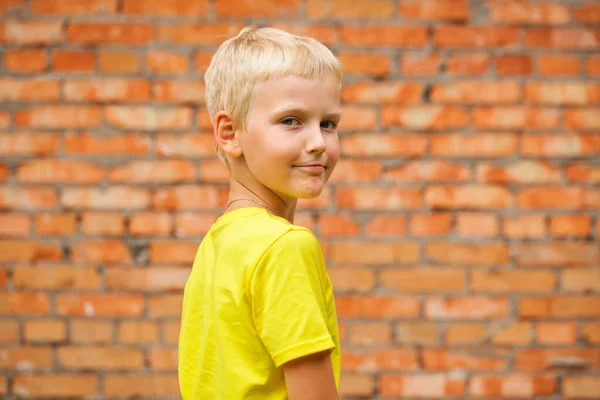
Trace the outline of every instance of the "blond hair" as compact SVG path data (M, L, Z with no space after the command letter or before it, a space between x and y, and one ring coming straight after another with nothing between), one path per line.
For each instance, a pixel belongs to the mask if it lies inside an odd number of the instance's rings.
M256 84L272 78L295 75L307 78L322 78L334 75L342 83L342 73L339 61L328 48L313 38L295 35L275 28L260 28L248 25L238 35L225 41L214 55L204 77L206 102L211 122L214 123L215 114L220 111L231 112L234 129L245 129L250 108L253 91ZM216 151L222 161L228 164L224 154L216 143Z

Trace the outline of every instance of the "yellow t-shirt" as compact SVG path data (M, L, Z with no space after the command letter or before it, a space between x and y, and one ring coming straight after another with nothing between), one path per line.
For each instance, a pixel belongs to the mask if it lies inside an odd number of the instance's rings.
M183 400L244 399L288 399L282 366L286 362L307 355L330 349L336 384L339 389L340 361L339 336L333 292L319 243L310 230L294 225L259 208L249 207L228 212L217 220L200 244L189 278L185 286L178 354L179 383Z

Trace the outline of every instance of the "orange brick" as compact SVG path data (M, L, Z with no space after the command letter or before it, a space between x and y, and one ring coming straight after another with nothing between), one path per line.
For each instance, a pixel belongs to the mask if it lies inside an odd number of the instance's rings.
M120 213L94 212L87 212L82 214L81 225L81 231L87 235L115 235L113 236L123 235L125 230L124 225L124 216Z
M11 176L11 171L8 166L7 166L0 164L0 181L4 180L8 180Z
M9 275L8 268L0 268L0 288L4 289L7 288L9 279Z
M503 227L504 225L504 236L513 238L538 238L546 236L546 225L544 217L537 215L520 215L522 216L509 217L505 217Z
M516 250L516 258L517 264L527 266L576 265L593 265L600 262L600 249L590 243L564 242L556 242L554 243L524 243L518 246Z
M391 209L405 208L412 209L417 208L422 204L420 190L416 189L400 188L355 188L341 187L336 192L338 206L345 209L351 208L354 209L370 209L374 208Z
M405 236L407 229L407 222L405 216L384 215L386 216L376 216L367 223L365 227L365 232L367 236Z
M186 282L189 275L189 270L185 268L171 268L173 267L164 268L156 267L143 269L126 267L122 268L114 267L108 270L106 276L106 285L109 290L131 290L151 292L152 291L183 291Z
M118 240L106 239L108 240L85 241L73 245L72 250L72 257L73 261L93 262L112 263L128 262L132 260L131 250L126 246L124 242Z
M32 108L24 108L16 112L15 117L15 123L20 126L28 126L42 128L77 128L98 127L101 123L102 118L100 108L96 106L57 105L56 105L43 106Z
M146 56L146 62L148 70L152 73L156 73L175 74L188 72L190 64L188 55L181 53L170 52L157 50L150 50Z
M411 235L414 236L436 236L448 234L452 229L453 219L452 215L448 213L433 213L429 214L417 214L411 215L410 219Z
M600 322L589 322L583 324L581 328L581 336L585 343L600 343Z
M175 25L162 25L159 29L159 40L181 44L219 44L228 39L237 35L245 25L234 23L202 23L194 24L184 23Z
M175 348L154 348L150 349L149 354L149 362L150 366L153 370L162 371L177 371L178 365L178 350L175 346Z
M564 115L566 127L584 130L596 130L600 128L600 111L591 108L587 109L583 108L584 109L579 109L565 110L565 115ZM585 143L588 145L592 144L588 136L588 141L591 143ZM597 152L597 150L593 150L591 151ZM596 147L592 145L592 148Z
M577 337L577 328L575 323L571 322L538 322L536 328L536 341L539 343L553 345L560 345L575 344Z
M515 134L509 133L477 133L472 135L458 134L453 133L447 134L440 133L431 135L432 144L431 149L432 154L440 156L459 157L500 157L512 156L517 151L517 138Z
M383 322L367 322L363 323L349 325L349 341L351 345L367 346L385 344L390 343L391 339L391 327L389 323Z
M110 51L101 51L98 55L98 67L101 72L108 73L139 73L142 68L140 58L138 54L130 52Z
M579 57L575 56L567 55L542 54L538 56L537 64L539 73L544 76L565 76L569 75L574 76L580 74L580 68Z
M455 82L447 84L434 84L431 94L432 102L451 103L515 103L521 99L521 92L520 85L516 82L503 81L501 82L461 81L463 82Z
M214 136L211 134L189 133L187 134L162 134L158 135L156 145L158 154L162 156L176 156L193 157L214 155Z
M148 154L150 149L151 140L148 136L137 133L125 134L127 133L118 133L99 136L88 133L67 133L65 136L64 146L67 153L86 155L100 155L104 156L123 155L128 155L132 156Z
M19 210L46 209L54 207L58 202L56 193L54 189L31 188L23 189L25 188L1 187L0 185L0 207L5 208Z
M84 344L107 344L113 342L114 334L114 323L111 321L77 319L70 319L70 338L73 343Z
M568 376L563 378L562 391L564 398L568 399L572 398L585 399L593 399L597 397L598 393L600 393L600 378L596 376ZM596 17L596 21L600 20L600 17Z
M64 83L63 91L65 99L71 101L100 102L110 102L130 100L131 101L140 101L149 99L151 96L151 87L149 81L141 79L114 79L88 80L71 80Z
M526 102L542 104L565 105L591 105L600 102L600 84L588 83L573 83L551 82L546 82L542 83L525 83L524 94Z
M579 359L587 364L592 368L597 368L599 364L598 357L600 354L600 350L592 348L555 349L538 349L533 348L529 349L524 349L516 350L515 355L515 363L514 368L517 370L526 370L531 371L540 370L544 370L555 367L556 363L566 359L567 360Z
M397 323L395 327L395 334L396 342L405 345L431 345L438 344L441 336L440 327L436 323L428 321L403 321Z
M570 23L570 11L567 5L562 5L558 3L534 3L529 1L515 0L492 0L488 4L490 15L490 20L495 23L504 24L542 24L547 25L549 24L562 25Z
M153 296L149 298L148 313L151 316L164 316L177 317L181 315L182 294L171 294L169 295L159 295Z
M496 70L499 75L532 75L533 63L531 55L509 54L504 54L494 57L494 61Z
M465 393L466 382L465 378L453 377L442 374L428 374L408 375L402 376L396 375L382 374L380 380L379 385L381 394L386 397L417 397L421 396L429 398L441 398L461 396Z
M23 182L48 183L96 183L104 178L104 167L86 162L78 161L46 159L28 162L20 165L17 170L17 178Z
M45 374L37 374L17 375L13 377L13 388L18 393L27 393L27 396L48 398L79 397L85 397L98 395L97 389L98 385L98 377L92 374L52 373L51 375Z
M142 295L126 294L86 294L67 293L57 295L56 299L55 308L57 315L68 316L85 316L89 317L96 316L100 317L105 316L121 317L126 316L141 316L144 310L144 299Z
M584 50L592 50L597 47L597 44L600 39L600 30L595 30L583 28L535 28L525 31L524 43L526 47L535 48L564 49L569 51Z
M4 22L0 24L0 40L5 39L2 41L17 44L36 45L56 43L62 41L63 37L62 30L62 22L20 21L15 19Z
M506 188L498 186L471 185L467 186L454 187L446 186L431 186L426 189L425 196L425 202L430 207L447 209L458 208L508 208L512 203L512 197L510 193Z
M112 369L125 370L134 370L142 367L144 363L144 358L141 350L133 348L125 348L97 347L88 346L82 347L67 346L57 348L57 358L59 363L66 368L77 369L112 370Z
M298 11L300 3L300 0L266 0L259 2L249 2L242 0L216 0L216 13L218 17L268 17L277 18L275 17L293 18L298 15ZM312 7L309 0L309 7Z
M0 358L0 368L5 369L16 369L25 365L30 369L50 368L52 365L52 349L48 347L35 346L37 347L16 347L4 348L2 352L2 358Z
M67 340L67 330L65 321L48 319L49 320L39 319L41 320L29 321L25 321L24 328L24 336L26 342L61 342Z
M324 24L307 24L301 21L293 21L287 22L272 21L271 27L280 29L293 34L312 37L324 44L328 46L331 46L337 43L339 39L339 31L337 27Z
M90 72L94 71L95 67L94 53L90 51L81 51L59 50L58 49L52 52L51 67L53 71L60 72Z
M320 230L325 237L338 236L354 236L358 234L360 230L359 224L354 221L349 217L344 215L326 215L319 215L319 224Z
M309 18L384 18L389 18L394 12L394 2L390 0L331 0L324 2L318 0L308 0L306 13Z
M479 107L474 110L473 115L473 123L476 128L511 129L523 128L534 129L550 129L558 126L559 120L559 113L553 109L529 107L503 106L495 107Z
M331 177L331 182L370 182L377 181L381 174L382 169L381 165L378 161L348 160L340 160L334 172ZM229 174L225 175L228 177Z
M482 213L460 213L457 219L456 230L459 236L464 237L486 237L497 236L499 229L499 220L498 215Z
M159 396L160 397L179 397L180 395L177 373L167 374L161 373L152 375L110 375L106 377L104 385L106 395L111 397L146 398Z
M388 169L384 176L389 180L394 181L411 181L415 182L439 181L465 181L470 179L471 173L468 167L462 164L446 161L408 161L410 162Z
M341 26L341 39L343 43L353 46L404 47L414 48L426 46L427 41L427 30L425 27L413 26L383 25L345 25Z
M59 97L60 93L59 84L56 80L32 79L14 79L6 78L0 80L0 100L6 103L19 102L42 101L56 101Z
M517 194L517 203L520 208L536 209L537 208L560 209L580 209L597 208L600 204L600 192L588 190L584 188L576 187L550 188L533 188L520 190ZM548 195L553 197L542 197Z
M502 323L497 327L492 325L489 330L493 332L491 339L492 343L500 345L525 345L531 343L532 329L532 324L529 322L517 322L513 323Z
M185 213L178 213L175 217L175 225L174 232L177 237L198 236L205 235L209 230L211 226L217 219L217 215L213 214L197 213L183 212ZM294 223L298 224L298 220Z
M189 161L179 160L166 160L162 161L134 161L111 169L108 175L110 180L114 182L160 183L173 183L193 180L196 176L196 169L193 163Z
M341 52L338 56L342 63L342 71L344 75L363 75L379 77L385 77L389 75L390 71L390 58L388 55L377 53L361 53Z
M457 21L466 21L469 17L469 6L467 0L409 0L400 3L399 11L403 18L407 19L434 20Z
M466 275L464 270L453 268L419 267L417 268L404 268L400 269L396 268L387 268L379 271L379 275L382 286L399 292L421 293L426 292L460 292L465 289Z
M9 71L20 74L29 73L41 72L46 70L48 61L47 52L41 49L7 49L4 53L4 68Z
M521 146L521 150L524 155L531 156L562 157L583 156L600 154L600 137L593 134L572 134L538 135L525 135L522 139Z
M119 342L129 344L152 344L159 341L159 333L157 321L140 321L133 320L129 321L123 321L119 324L118 333L118 338Z
M377 104L398 103L416 103L421 101L423 90L423 85L410 82L370 82L365 81L355 84L345 85L342 92L342 100L346 102L371 103Z
M374 318L386 316L391 317L404 317L417 316L419 313L419 302L416 297L400 296L376 296L365 295L361 296L338 296L336 299L337 312L340 317L353 317Z
M592 24L596 23L600 23L600 5L595 2L591 1L580 5L573 10L573 16L574 20L580 23L588 23Z
M600 270L584 268L582 269L566 269L562 271L561 278L561 285L562 289L569 292L574 292L572 291L587 293L600 290Z
M340 395L343 396L367 398L371 397L373 393L375 385L373 376L369 375L347 374L342 374L340 378Z
M5 261L18 261L27 262L47 260L48 261L58 261L62 259L62 253L61 248L58 244L41 242L34 240L15 240L10 239L6 240L0 240L0 262Z
M0 111L0 127L4 128L8 128L10 126L12 118L9 112L10 111L4 110L2 111Z
M425 300L425 314L428 318L441 319L487 319L502 318L508 316L510 304L507 297L463 296L465 297L446 298L430 297Z
M179 210L186 209L190 210L205 209L213 209L222 205L227 201L225 197L226 193L213 186L183 185L176 186L178 187L157 190L154 194L152 203L154 208L162 210Z
M65 289L98 290L101 285L101 278L99 272L93 267L72 266L64 265L51 265L37 266L19 265L14 268L14 274L13 279L15 287L21 289L25 288L46 289Z
M31 0L29 6L31 13L45 15L87 15L112 14L117 11L117 0L96 0L92 2L85 2L83 3L77 0L58 0L50 2L43 0Z
M131 234L137 236L142 235L169 235L173 228L173 220L171 215L167 213L140 213L131 215L130 218L129 229Z
M562 171L558 168L553 166L549 163L536 161L523 160L514 163L501 165L488 163L477 165L476 169L478 180L488 183L537 183L560 182L562 179Z
M149 2L142 0L124 0L123 5L123 13L129 15L145 15L168 16L190 16L197 17L206 15L209 9L208 0L170 0L158 3L154 2Z
M482 343L486 337L486 325L482 323L450 323L446 332L446 342L449 344L473 344Z
M155 27L149 24L110 23L100 22L95 23L79 22L72 22L67 27L67 37L69 42L79 44L119 44L140 45L149 43L156 39L155 31Z
M0 321L0 343L4 344L11 343L17 343L20 341L19 324L16 320L4 319Z
M454 26L449 25L447 26L438 26L434 28L433 35L433 39L436 46L443 48L447 47L458 48L481 48L500 47L509 48L516 47L519 43L519 30L511 27L476 27Z
M355 351L346 351L342 350L342 358L345 360L344 371L348 371L375 372L379 370L410 371L417 369L417 355L414 349L401 348L393 347L395 348L363 349Z
M425 154L428 141L427 136L423 135L395 135L383 134L360 134L345 136L341 137L341 151L343 155L362 156L416 156Z
M230 171L221 160L217 159L210 160L205 160L200 162L198 174L200 179L205 182L218 183L228 183L230 178Z
M205 103L205 88L203 83L194 81L159 81L154 84L153 89L154 97L160 101L165 102L196 105Z
M586 236L591 233L591 217L586 215L561 215L559 216L552 216L550 220L550 231L553 236L565 237L566 236Z
M566 172L568 180L578 182L590 182L588 183L600 182L600 167L593 166L583 163L575 163L568 166Z
M112 186L105 190L97 188L73 188L65 189L61 197L61 204L65 207L71 209L140 209L147 208L150 202L150 195L148 189L141 189L117 186Z
M521 297L518 304L518 312L520 317L527 318L567 318L579 318L599 317L600 313L600 297L596 296L558 296L556 297Z
M554 394L557 386L555 377L548 375L521 375L513 374L511 375L479 375L473 376L469 386L469 391L473 396L486 398L497 397L522 398L529 398Z
M468 122L468 113L464 108L449 106L426 105L428 106L402 107L390 106L383 107L381 117L383 125L387 127L401 127L407 129L423 130L430 129L444 129L459 128L467 126Z
M30 220L29 216L25 214L5 213L0 213L0 236L19 237L27 237L30 233Z
M150 261L158 263L190 263L194 260L198 247L197 243L192 243L161 241L153 241L150 246Z
M350 105L342 106L341 114L345 116L338 127L338 131L353 130L369 130L374 129L377 123L377 117L376 110L371 107L365 107Z
M447 74L460 75L478 75L486 73L489 69L490 63L490 55L483 53L462 53L458 55L449 55L446 65Z
M401 56L399 62L402 75L411 75L419 76L417 75L427 76L434 75L440 72L442 57L440 54L434 53L413 53L407 52Z
M181 129L190 127L192 114L190 109L186 107L176 107L162 108L150 106L110 106L106 108L106 119L107 123L116 128L123 129L144 130L148 131L164 129Z
M506 361L499 357L490 354L489 356L479 354L475 351L471 352L467 350L452 351L447 349L437 348L425 348L422 355L423 365L426 370L448 371L457 369L464 370L498 370L506 368Z
M4 15L19 11L23 8L24 4L24 0L5 0L0 6L0 15Z
M590 56L586 58L585 65L585 71L587 75L594 76L600 76L600 56Z

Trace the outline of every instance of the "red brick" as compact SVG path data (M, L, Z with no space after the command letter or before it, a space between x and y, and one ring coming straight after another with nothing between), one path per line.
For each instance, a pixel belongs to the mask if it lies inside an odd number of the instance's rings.
M421 76L429 76L434 75L440 72L442 57L440 54L434 53L412 53L408 52L401 55L399 62L402 75Z
M55 80L33 79L15 79L5 78L0 80L0 101L5 103L39 101L43 102L50 101L54 101L58 100L60 93L59 83Z
M178 107L162 108L150 106L110 106L106 108L106 119L107 123L116 128L123 129L136 129L150 131L164 129L178 129L189 128L191 125L192 114L190 109L185 107Z
M106 276L106 287L110 290L131 290L148 292L155 291L182 291L184 287L190 272L188 268L160 268L156 267L140 269L141 268L119 268L115 267L108 270Z
M16 320L8 319L2 319L0 322L0 343L4 345L8 343L17 343L20 341L19 324Z
M557 127L559 122L559 114L557 110L531 107L484 107L476 108L473 113L473 125L478 128L513 129L522 128L535 129L539 128L546 129Z
M35 231L40 235L63 236L71 236L75 231L77 223L76 215L65 213L44 213L35 215Z
M5 369L31 369L35 370L44 368L45 369L52 367L52 349L48 347L11 347L2 350L2 357L0 357L0 368Z
M98 54L98 67L101 72L108 73L140 73L142 66L139 55L135 53L120 51L100 51Z
M180 185L175 187L156 190L153 195L152 206L157 209L164 210L177 210L188 209L192 210L203 209L213 209L223 205L226 199L226 193L213 186L187 185Z
M0 314L5 315L41 315L49 313L50 305L48 295L43 293L35 292L13 292L9 293L5 292L0 292Z
M509 133L477 133L472 135L458 134L453 133L449 134L442 133L432 135L432 140L431 153L440 156L463 157L502 157L511 156L517 151L517 138L515 134Z
M0 262L7 261L18 261L37 262L42 260L57 261L62 259L62 252L60 247L58 244L42 242L34 240L14 240L0 240Z
M192 162L181 160L167 160L163 161L133 161L125 165L114 167L109 172L109 179L114 182L156 183L173 183L193 180L196 176L196 168Z
M113 263L128 262L132 260L131 252L124 242L117 240L97 240L95 241L87 241L74 244L72 248L72 257L73 261L93 262L99 262L108 264Z
M567 5L563 5L556 3L544 3L538 4L527 1L517 0L512 0L504 1L494 0L487 3L490 14L490 19L493 23L504 24L537 24L550 25L548 24L561 25L568 24L570 21L569 9Z
M590 56L586 58L585 63L585 71L587 75L592 76L600 76L600 56Z
M592 1L591 2L580 5L573 10L573 17L576 22L583 23L596 24L600 23L600 5Z
M221 160L217 159L213 159L211 160L205 160L200 162L199 166L198 176L203 182L228 183L230 178L230 171ZM336 170L338 170L343 163L341 161ZM365 175L369 176L368 171ZM352 170L348 171L352 173Z
M476 292L550 292L554 290L557 280L555 274L551 271L509 270L501 270L495 269L493 270L481 270L473 271L471 277L471 289Z
M571 181L580 182L584 182L595 183L600 182L600 167L593 166L583 163L575 163L568 166L566 172L567 179Z
M477 165L476 170L478 181L489 183L541 183L560 182L562 179L562 174L560 169L551 165L550 163L537 161L524 160L508 164L495 164L487 163Z
M108 316L116 317L135 316L141 316L144 310L144 299L142 295L116 294L84 294L67 293L57 295L56 300L55 310L58 315L67 316L85 316L90 317L95 316L99 317Z
M419 312L419 302L416 297L400 296L376 296L364 295L362 296L338 296L336 299L337 312L340 317L380 318L384 316L389 317L405 317L418 316Z
M538 135L524 135L521 144L521 151L524 155L531 156L560 157L579 156L595 155L600 154L600 136L593 134L572 134Z
M425 314L427 318L440 319L490 319L506 317L509 313L510 304L508 298L503 297L468 296L470 297L463 297L449 298L445 299L436 297L430 297L425 300Z
M360 225L347 216L343 215L319 215L319 225L321 233L326 237L337 236L356 236L360 231Z
M446 84L434 84L431 93L431 98L433 102L446 103L517 103L521 98L521 94L520 83L508 81L496 82L470 81L457 81Z
M62 41L63 37L62 30L62 23L58 22L26 21L10 20L0 24L0 43L1 41L17 44L35 45L56 43Z
M555 349L525 349L517 350L515 354L515 364L514 368L517 370L543 370L555 367L561 360L569 360L577 359L581 360L593 368L597 368L599 364L598 359L600 355L600 350L591 348Z
M67 330L65 321L48 319L37 319L39 320L26 321L24 325L24 336L26 342L38 342L36 343L45 342L64 342L67 338Z
M345 361L343 368L344 371L360 372L375 372L379 370L387 370L404 371L415 370L418 365L417 355L414 349L396 348L374 349L363 349L356 351L342 351L342 357Z
M558 215L550 217L550 231L553 236L563 237L574 236L588 236L591 232L591 225L592 221L590 216L584 215Z
M158 81L153 86L153 91L155 99L165 102L196 105L205 103L205 89L203 83L194 81Z
M40 72L45 71L47 67L47 59L48 59L46 50L40 49L7 49L4 53L4 68L9 71L20 74Z
M64 190L61 197L61 204L65 207L71 209L134 209L147 208L150 203L150 190L117 186L113 186L106 189L94 188L69 188Z
M170 0L162 2L149 2L142 0L124 0L123 5L123 13L127 15L145 15L168 16L186 16L191 17L204 16L207 14L209 6L208 4L208 0Z
M433 35L434 42L437 47L470 48L477 48L502 47L507 48L516 47L519 43L519 29L508 27L479 27L449 26L438 26L434 28Z
M186 213L178 213L176 216L174 232L176 237L202 236L208 232L211 226L217 220L217 215L213 214L205 214L184 212ZM294 223L299 224L298 220Z
M16 112L15 117L15 123L20 126L28 126L40 128L77 128L98 127L102 121L100 108L95 106L56 105L51 105L32 108L24 108Z
M483 244L470 244L443 242L429 242L425 246L427 257L431 260L439 263L455 265L487 265L506 264L509 260L509 250L506 244L498 242L494 242Z
M17 375L13 377L13 387L14 393L26 394L27 397L50 398L79 397L90 397L98 395L98 376L90 374L54 373L50 375L46 374L37 374Z
M298 15L298 9L300 4L300 0L265 0L258 2L248 2L244 0L216 0L216 13L218 17L270 17L275 18L277 17L292 18ZM309 0L309 7L311 6Z
M405 216L384 215L386 216L376 216L365 225L365 232L367 236L372 236L376 237L385 236L405 236L407 229L407 224Z
M391 327L389 323L383 322L365 322L367 323L354 324L350 326L349 339L349 343L352 345L367 346L385 344L390 343L391 339Z
M7 15L13 12L17 12L21 10L23 8L24 4L24 0L4 0L2 4L0 4L0 15Z
M181 44L208 44L212 45L219 44L228 39L237 35L245 25L234 23L212 23L192 24L185 23L174 25L162 25L159 29L159 40Z
M563 270L561 276L561 288L566 291L572 292L574 291L588 293L596 291L600 291L600 271L595 269L589 269L586 268L582 269L573 269Z
M589 109L584 108L582 109L569 109L565 110L564 116L565 122L565 126L569 128L574 128L580 130L596 130L600 129L600 112L598 109L588 108Z
M590 265L600 262L600 249L591 243L563 242L558 242L554 243L524 243L517 247L516 252L516 258L517 264L527 266Z
M169 374L162 373L153 375L121 375L123 374L106 376L104 385L105 389L105 395L113 397L143 398L158 397L180 397L178 378L177 373Z
M580 187L566 187L561 187L535 188L523 189L517 192L517 204L520 208L529 209L592 209L597 208L600 203L600 192L588 190Z
M403 321L396 324L395 329L395 334L396 342L405 345L416 345L414 344L431 345L438 344L441 336L440 328L437 323L426 321Z
M496 326L491 325L489 329L492 333L491 338L492 343L499 345L526 345L531 343L532 329L532 324L528 322L501 323Z
M506 368L506 361L501 358L492 356L480 355L475 351L471 352L467 350L449 351L448 349L436 348L425 348L422 355L423 365L426 370L438 370L449 371L454 369L467 370L498 370Z
M98 165L80 161L46 159L46 160L31 161L20 165L17 170L17 178L23 182L48 183L96 183L104 178L104 168Z
M486 186L470 185L457 187L445 186L431 186L426 189L425 194L425 202L428 207L441 209L464 208L506 208L512 205L512 197L508 189L498 186Z
M600 377L596 376L567 376L563 378L562 388L563 388L562 394L566 398L591 399L595 399L600 391ZM596 18L600 20L600 17Z
M340 160L331 178L331 182L360 182L364 181L371 182L378 180L381 174L382 167L378 161L346 160ZM226 177L228 177L228 172Z
M146 63L148 70L153 73L178 74L188 72L190 67L189 55L181 53L172 52L157 50L150 50L146 56Z
M411 235L419 237L424 236L436 236L448 234L452 229L453 219L452 215L448 213L432 213L430 214L414 214L410 216L410 227Z
M208 112L206 108L202 108L198 111L197 116L197 127L201 129L202 130L208 131L212 131L213 130L213 126Z
M456 231L460 237L494 237L498 235L499 227L499 220L498 216L494 214L480 213L473 212L471 213L462 213L457 216Z
M556 378L552 376L538 375L522 375L513 374L509 375L477 375L473 376L469 386L469 393L475 397L489 398L494 397L523 398L531 398L537 396L551 395L555 393L556 387Z
M418 130L431 129L440 129L459 128L467 126L469 117L466 109L457 107L428 105L428 106L401 107L389 106L383 107L381 117L383 125L388 127L393 126L398 126L407 129L414 129Z
M364 81L356 84L345 85L342 92L342 101L347 102L370 103L380 104L399 103L415 103L421 101L423 89L423 85L409 82L368 82Z
M167 213L152 213L148 212L144 213L134 214L130 216L129 229L131 234L135 236L154 235L169 235L173 229L173 220L171 215Z
M94 212L87 212L82 213L81 228L82 233L89 235L98 235L119 236L125 234L124 221L124 216L120 213Z
M96 0L92 2L83 2L76 0L57 0L49 2L45 0L31 0L29 6L31 14L52 15L86 15L109 14L114 14L117 10L117 0Z
M525 83L525 100L530 103L558 105L591 105L600 102L600 84L586 83L573 83L551 82L545 82L543 83Z
M590 322L582 324L581 331L582 340L586 343L600 343L600 322Z
M343 155L358 156L415 156L424 155L427 148L428 138L424 135L397 135L378 133L376 134L359 134L344 136L340 140L341 151Z
M494 56L495 67L498 75L531 75L533 70L533 61L531 55L509 54Z
M88 319L70 319L70 338L73 343L84 344L104 344L113 343L114 332L113 323L112 321L108 321Z
M466 21L469 17L469 6L467 0L411 0L401 2L399 8L399 12L404 19L434 20L457 21Z
M503 227L504 225L504 236L511 238L540 238L546 236L546 225L544 217L539 215L519 215L521 216L509 217L505 217Z
M151 88L150 83L146 80L138 79L134 80L116 79L103 79L101 80L88 80L66 81L64 84L64 99L71 101L100 102L110 102L130 100L131 101L137 101L148 100L151 96Z
M386 179L394 181L465 181L471 179L471 171L464 165L447 161L410 161L400 166L389 168L385 175Z
M138 45L147 44L156 39L155 31L155 27L150 24L109 23L103 22L92 23L82 22L81 23L73 22L67 26L67 33L68 41L72 43L93 45L94 44L121 44Z
M462 396L465 392L466 379L461 377L452 377L441 374L429 374L407 375L403 376L384 374L381 375L379 384L381 395L388 397L395 397L399 396L408 398L415 397L442 398Z
M406 209L412 209L420 207L422 200L421 192L419 189L401 188L382 188L378 187L370 188L355 187L357 188L341 187L336 192L336 202L340 208L349 209L371 209L375 208L380 209L389 209L398 210L399 208Z
M110 134L101 136L88 133L67 133L65 136L64 146L67 153L86 155L100 155L104 156L119 155L131 155L131 156L148 154L150 149L151 140L148 136L137 133L125 134L127 133Z
M58 72L93 72L95 68L95 64L94 53L90 51L81 51L61 50L57 49L52 52L51 65L52 70Z
M389 18L394 12L394 2L390 0L330 0L325 2L318 0L309 0L306 9L306 15L310 18L360 18L364 19L375 18Z
M3 128L8 128L11 124L11 120L12 118L8 110L3 110L1 111L0 112L0 127ZM1 135L0 137L1 139Z
M214 136L211 134L191 133L183 134L173 134L166 133L157 135L156 143L157 153L161 156L179 156L190 157L209 156L215 154L214 147Z
M7 166L0 164L0 181L9 180L11 176L11 171L8 166Z
M365 291L372 290L375 285L375 274L373 268L346 268L330 267L327 271L330 277L334 290L338 292L341 291Z
M373 376L369 375L347 374L342 374L340 378L340 395L343 396L369 398L373 395L375 385Z
M19 237L27 237L30 233L30 225L31 225L29 216L25 214L5 213L0 213L0 236Z
M480 75L485 73L489 70L490 62L490 55L483 53L460 53L462 54L449 55L446 65L446 70L448 74L459 75Z
M22 210L43 209L54 208L57 204L58 200L55 189L33 188L18 188L14 187L0 186L0 207L4 208Z
M524 42L525 46L532 48L563 49L568 51L585 50L591 50L595 49L600 41L600 30L587 29L583 28L536 28L530 29L525 32Z
M346 105L342 107L341 113L345 116L340 123L337 129L341 131L348 130L370 130L375 128L377 124L377 115L376 110L371 107L366 107L351 105Z
M597 318L600 314L600 297L588 296L557 296L553 297L520 297L518 304L518 313L520 317L528 318Z
M181 314L181 305L184 297L180 294L169 294L167 295L159 295L153 296L149 298L148 313L149 316L162 316L179 317Z
M93 347L89 346L81 347L70 346L68 347L59 347L57 350L57 358L59 363L63 366L70 369L115 370L134 370L142 367L144 363L143 353L140 349L130 348Z
M562 345L575 344L577 337L577 330L576 323L572 322L539 322L536 327L536 340L538 343L552 345Z
M176 347L174 348L154 348L150 349L149 354L149 364L152 369L158 371L177 371L178 359L178 351Z
M580 74L580 66L579 57L571 55L542 54L538 56L537 64L540 75L547 76L575 76Z
M427 31L426 27L412 26L384 25L343 25L341 28L341 38L343 43L354 46L402 47L419 48L426 45L427 41Z
M339 39L339 31L337 27L324 24L307 24L301 21L279 21L275 20L270 25L271 27L283 30L290 33L302 36L308 36L313 38L328 46L336 44Z
M157 263L186 263L188 264L193 262L198 248L198 243L194 242L188 243L184 242L166 241L155 241L150 244L150 261Z
M446 342L449 344L471 344L482 343L486 338L486 325L482 323L449 323L446 333Z
M118 335L118 341L122 343L131 344L153 344L159 342L159 330L157 321L140 321L133 320L129 321L123 321L119 324Z
M101 278L95 267L89 267L58 265L30 266L23 265L14 267L13 277L13 281L16 288L23 289L35 288L40 289L73 289L90 290L99 289L101 284Z
M379 270L379 277L382 287L400 292L419 293L434 292L460 292L465 289L466 275L464 270L454 268L418 267L416 268L388 268Z

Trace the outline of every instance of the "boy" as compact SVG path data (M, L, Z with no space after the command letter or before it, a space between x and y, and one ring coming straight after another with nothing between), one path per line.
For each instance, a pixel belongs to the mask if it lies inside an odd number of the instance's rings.
M309 230L293 224L297 198L315 198L321 193L339 158L339 147L336 129L340 119L340 96L342 77L339 62L327 48L313 39L293 35L277 29L246 27L236 36L223 43L214 56L205 76L207 105L213 126L219 155L230 170L230 194L224 213L213 225L200 245L184 293L179 349L179 379L183 400L238 399L276 399L329 400L338 398L340 355L337 319L332 289L318 241Z

